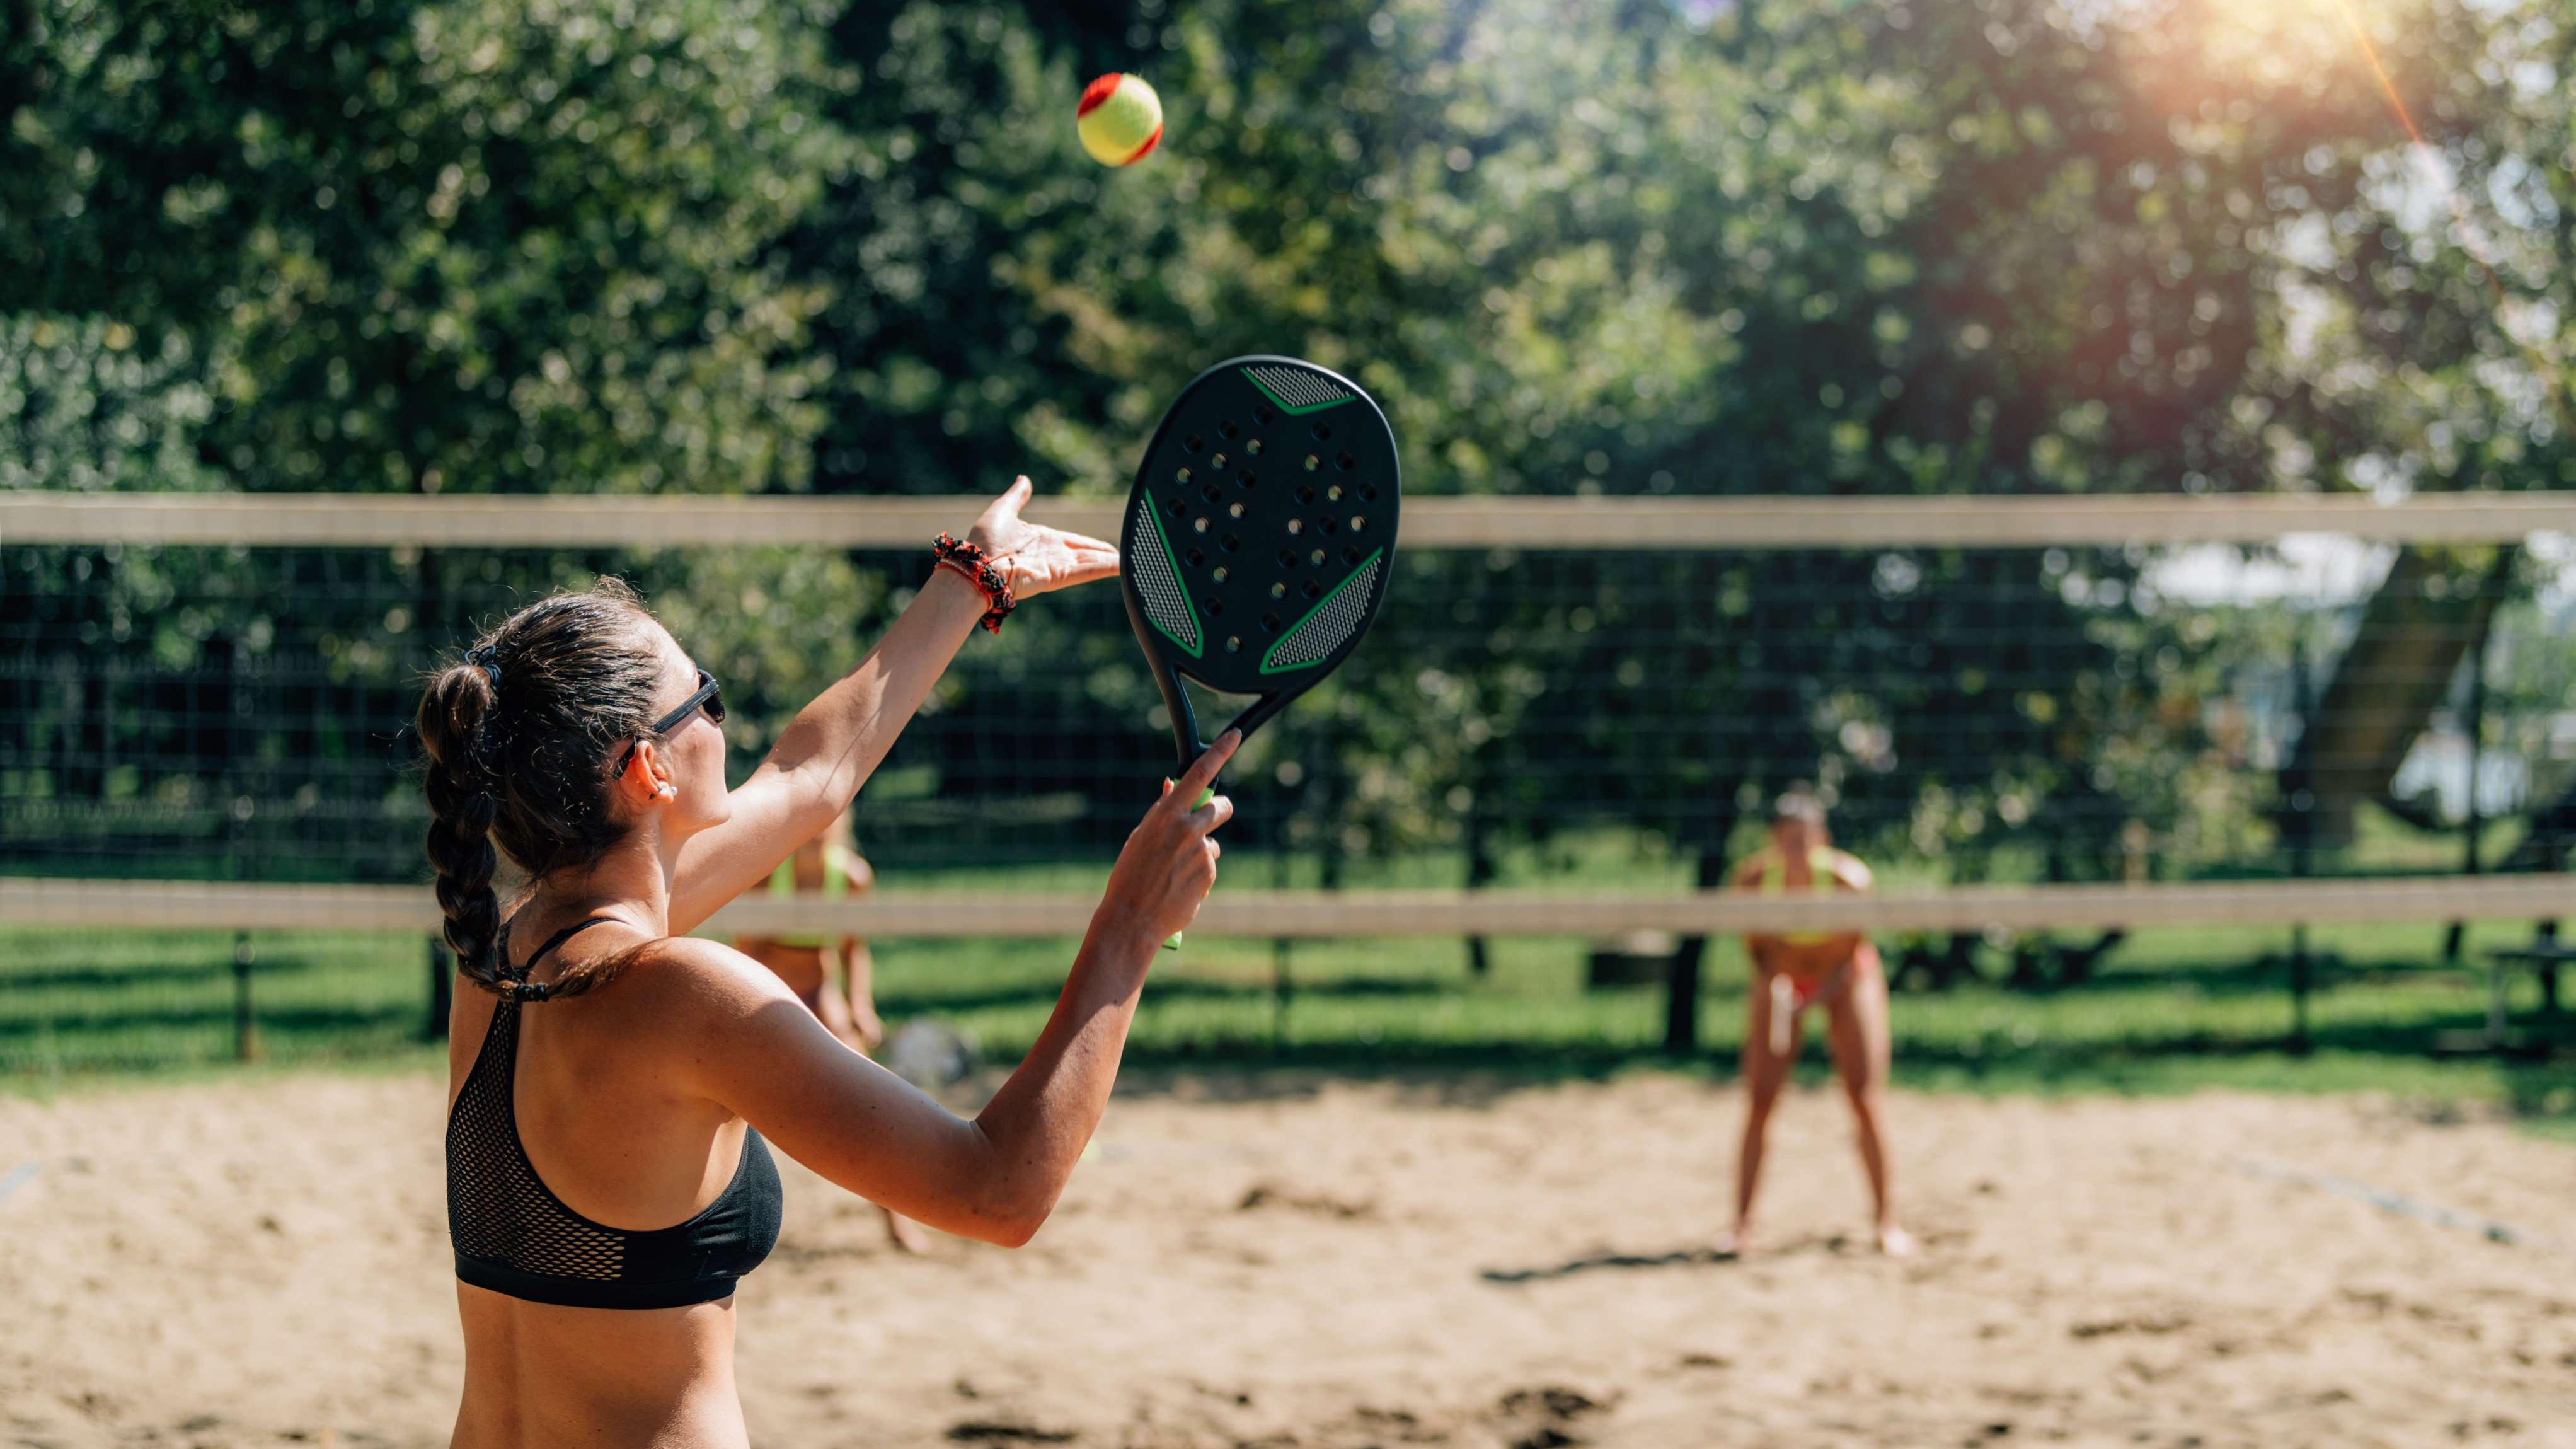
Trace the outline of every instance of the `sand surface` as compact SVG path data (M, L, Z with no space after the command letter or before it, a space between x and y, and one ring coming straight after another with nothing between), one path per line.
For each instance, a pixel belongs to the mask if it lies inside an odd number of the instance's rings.
M1691 1250L1716 1226L1738 1099L1731 1091L1663 1077L1526 1090L1216 1077L1130 1084L1052 1223L1019 1253L943 1239L927 1260L890 1252L871 1211L791 1167L782 1248L741 1293L741 1380L755 1444L830 1449L867 1445L1398 1446L2087 1444L2333 1446L2480 1443L2576 1446L2576 1252L2501 1245L2229 1166L2240 1156L2346 1176L2576 1243L2576 1153L2493 1122L2440 1123L2382 1101L2217 1095L2133 1102L1897 1097L1893 1115L1920 1258L1891 1263L1861 1248L1861 1194L1838 1098L1811 1091L1786 1103L1765 1203L1771 1249L1740 1264L1584 1265ZM313 1076L0 1101L0 1173L32 1160L38 1175L0 1204L0 1445L443 1445L461 1368L444 1232L434 1079Z

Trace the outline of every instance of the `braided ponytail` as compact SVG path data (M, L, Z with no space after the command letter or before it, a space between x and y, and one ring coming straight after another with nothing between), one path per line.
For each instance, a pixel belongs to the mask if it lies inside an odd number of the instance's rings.
M620 747L648 733L662 667L649 617L634 593L616 579L604 578L588 591L555 595L518 611L478 641L462 660L429 679L416 717L427 760L425 787L432 816L426 843L449 943L468 982L497 995L534 1002L579 994L612 980L623 959L586 962L549 983L529 983L505 961L501 905L493 881L501 855L534 880L596 864L624 832L610 801L611 763Z
M436 876L436 892L445 920L443 933L467 978L488 990L502 991L500 904L493 883L498 857L490 837L498 806L488 733L498 691L485 668L461 663L439 672L424 693L416 723L428 760L425 785L431 816L426 850Z

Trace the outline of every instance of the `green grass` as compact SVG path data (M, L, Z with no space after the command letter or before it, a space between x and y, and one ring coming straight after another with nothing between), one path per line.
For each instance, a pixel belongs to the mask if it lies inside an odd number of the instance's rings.
M0 1081L41 1082L94 1073L189 1071L239 1060L233 937L229 933L10 928L0 931ZM256 1060L287 1065L366 1062L423 1053L430 992L425 940L373 933L255 933L249 970Z
M2293 1050L2285 967L2288 929L2160 930L2134 936L2085 984L2038 992L1985 984L1898 996L1897 1079L1918 1088L1990 1092L2171 1092L2210 1086L2276 1091L2378 1090L2428 1102L2495 1105L2576 1137L2576 1065L2435 1056L2435 1032L2476 1029L2485 1019L2482 981L2438 966L2439 926L2318 928L2311 946L2341 959L2312 998L2307 1050ZM1282 960L1269 942L1201 937L1160 965L1137 1023L1129 1059L1137 1064L1283 1066L1352 1074L1494 1072L1532 1081L1663 1065L1661 989L1583 990L1580 939L1497 938L1488 977L1471 977L1462 943L1444 938L1302 943L1287 953L1285 1004L1272 987ZM43 1091L83 1082L223 1070L236 1056L231 936L222 933L23 930L0 931L0 1084ZM417 938L311 933L258 935L251 979L260 1060L279 1065L427 1063L425 944ZM881 1002L889 1018L934 1012L973 1032L989 1058L1009 1060L1044 1023L1074 943L1059 941L893 942L878 945ZM1713 949L1700 1019L1706 1054L1683 1069L1725 1074L1740 1040L1745 964L1731 940ZM2512 999L2518 1029L2576 1047L2576 1028L2540 1017L2536 984L2523 980ZM2527 939L2527 925L2495 922L2473 930L2470 950ZM1824 1080L1823 1051L1811 1041L1804 1071Z

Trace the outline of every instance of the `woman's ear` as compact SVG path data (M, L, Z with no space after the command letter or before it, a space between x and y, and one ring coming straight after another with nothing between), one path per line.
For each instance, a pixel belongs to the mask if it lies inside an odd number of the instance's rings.
M636 746L619 778L620 791L638 805L669 801L677 796L675 788L653 742L643 741Z

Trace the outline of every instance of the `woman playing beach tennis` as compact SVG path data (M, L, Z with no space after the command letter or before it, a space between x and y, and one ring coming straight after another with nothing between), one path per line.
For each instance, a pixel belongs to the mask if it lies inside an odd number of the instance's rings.
M1849 932L1746 936L1753 968L1742 1066L1748 1104L1739 1157L1734 1228L1721 1241L1721 1252L1740 1252L1752 1242L1755 1198L1769 1120L1798 1055L1804 1015L1811 1007L1824 1010L1828 1045L1855 1116L1855 1137L1873 1198L1876 1242L1891 1256L1910 1253L1913 1241L1898 1223L1884 1138L1884 1090L1890 1063L1889 996L1877 948L1863 935ZM1773 896L1867 891L1872 884L1868 867L1855 857L1832 848L1821 802L1801 788L1780 796L1766 846L1737 866L1734 887Z
M1190 922L1213 881L1227 799L1193 803L1238 743L1228 733L1169 788L1126 841L1052 1017L1025 1059L977 1118L964 1121L841 1043L772 972L728 946L684 935L843 811L978 620L995 627L1015 599L1109 576L1118 563L1110 545L1024 523L1025 478L986 511L962 547L943 536L932 578L859 667L804 708L742 788L726 790L721 691L629 592L612 584L544 600L513 615L430 683L420 709L438 895L466 984L452 1012L449 1210L466 1353L458 1449L747 1445L732 1369L734 1286L775 1244L781 1200L771 1143L834 1184L945 1231L1005 1244L1023 1243L1047 1216L1103 1110L1146 973L1164 939ZM492 884L496 844L530 881L506 916Z

